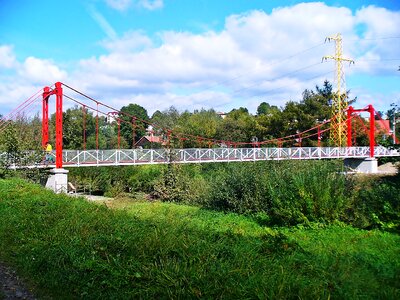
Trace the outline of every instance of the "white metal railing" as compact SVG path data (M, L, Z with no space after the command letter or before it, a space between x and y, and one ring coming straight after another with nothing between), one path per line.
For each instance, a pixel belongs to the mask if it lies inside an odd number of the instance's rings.
M304 147L300 148L202 148L180 149L136 149L92 150L63 150L63 166L68 167L99 166L134 165L149 164L163 164L171 162L180 163L227 162L253 161L270 160L284 160L293 159L298 160L352 158L368 158L370 155L370 147ZM400 156L400 152L380 146L376 146L374 151L376 157ZM32 164L32 160L23 160L22 163L11 165L10 168L27 167L43 167L47 166L42 160ZM0 159L6 159L6 153L0 153ZM54 164L47 165L53 168ZM27 150L26 155L29 154Z
M96 166L130 165L153 164L162 164L170 162L181 163L224 162L245 161L276 160L298 159L296 160L323 159L350 158L366 158L370 156L370 147L303 147L301 148L210 148L174 149L170 150L166 149L132 149L110 150L64 150L63 155L63 166L68 167ZM375 157L394 156L400 156L398 151L389 149L381 146L375 146Z

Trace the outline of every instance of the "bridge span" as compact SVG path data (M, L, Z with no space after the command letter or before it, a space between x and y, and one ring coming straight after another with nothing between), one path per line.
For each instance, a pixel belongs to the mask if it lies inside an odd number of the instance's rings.
M180 149L123 149L101 150L63 150L63 167L114 166L155 164L178 163L205 163L228 162L262 161L267 160L304 160L327 159L346 159L355 158L362 159L370 157L370 147L298 147L294 148L202 148ZM381 146L376 146L374 150L374 157L385 157L400 156L399 151L394 150Z

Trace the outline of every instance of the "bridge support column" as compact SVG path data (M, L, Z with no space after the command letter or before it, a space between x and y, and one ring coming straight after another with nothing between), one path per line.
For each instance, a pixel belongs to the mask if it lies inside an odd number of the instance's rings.
M49 109L48 108L48 104L49 98L51 94L49 86L44 88L42 103L42 148L44 148L45 150L46 145L49 141L49 122L48 113Z
M56 193L67 193L68 189L68 175L67 175L69 171L63 168L56 168L50 170L50 175L48 179L45 187L49 189L54 191Z
M62 168L62 160L63 140L63 112L62 108L63 96L62 86L61 82L57 82L55 85L56 99L56 168Z
M374 173L378 173L378 163L377 159L373 158L348 158L344 159L344 165L349 168L355 170L356 172L363 173L368 173L372 174Z

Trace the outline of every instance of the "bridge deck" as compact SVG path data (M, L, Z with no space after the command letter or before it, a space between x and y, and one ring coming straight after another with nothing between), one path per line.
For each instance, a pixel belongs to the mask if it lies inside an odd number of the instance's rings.
M268 160L290 160L333 159L356 158L367 158L371 155L369 147L305 147L301 148L211 148L175 149L171 150L165 149L124 149L102 150L63 150L63 166L68 167L103 166L135 165L152 164L163 164L171 162L180 163L200 163L223 162L257 161ZM398 151L389 149L378 145L375 149L375 157L400 156ZM54 167L53 163L47 166L42 163L37 164L24 167Z

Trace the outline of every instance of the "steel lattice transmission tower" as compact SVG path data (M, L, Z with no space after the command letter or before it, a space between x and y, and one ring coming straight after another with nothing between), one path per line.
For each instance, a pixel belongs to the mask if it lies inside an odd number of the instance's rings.
M334 81L335 86L336 84L336 91L333 96L331 108L332 110L331 112L332 118L331 122L330 139L333 144L340 147L346 145L346 137L347 133L346 118L345 110L347 109L348 105L344 71L342 63L344 61L351 63L354 63L354 61L350 59L342 57L342 38L340 32L335 35L326 38L325 41L335 41L335 56L327 55L329 56L324 56L322 60L326 60L331 59L335 60L336 71L336 75Z

